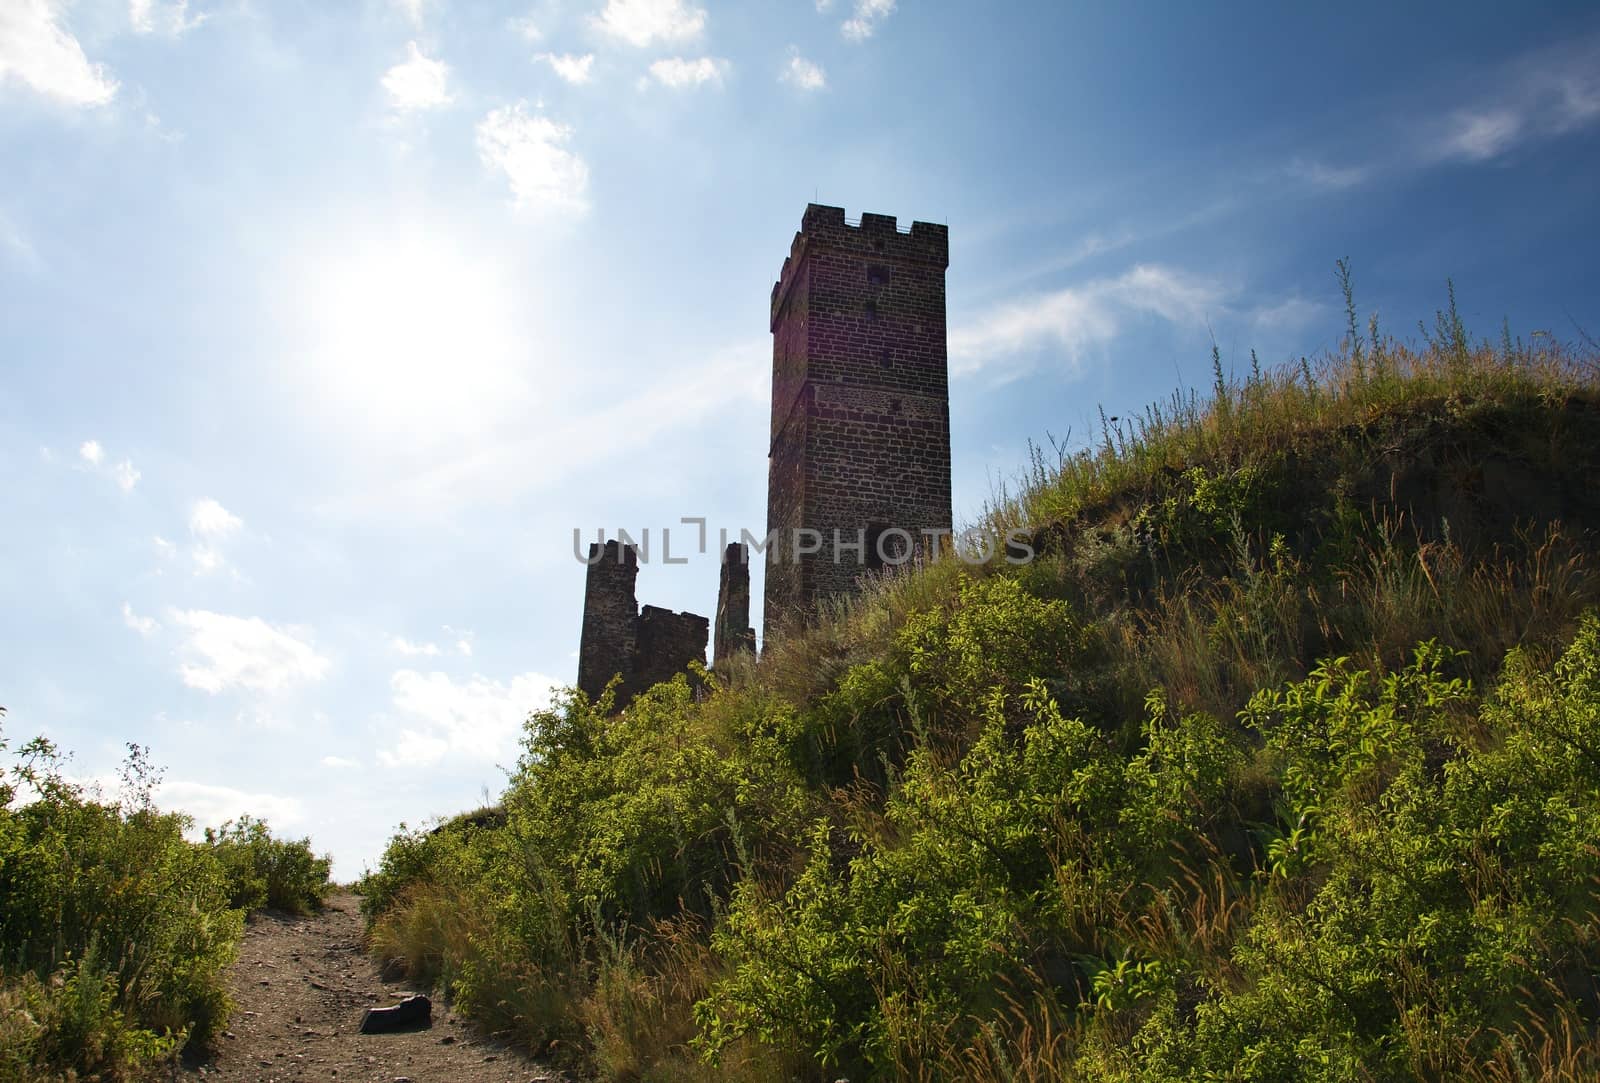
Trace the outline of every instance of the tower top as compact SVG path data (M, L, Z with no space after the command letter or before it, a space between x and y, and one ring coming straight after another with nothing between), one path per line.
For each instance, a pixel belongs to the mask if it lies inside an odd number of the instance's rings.
M844 208L812 203L807 206L771 296L771 315L774 323L805 254L819 248L841 251L863 259L894 263L932 264L942 270L948 267L948 226L915 220L908 232L899 230L896 216L866 213L855 223L847 219Z

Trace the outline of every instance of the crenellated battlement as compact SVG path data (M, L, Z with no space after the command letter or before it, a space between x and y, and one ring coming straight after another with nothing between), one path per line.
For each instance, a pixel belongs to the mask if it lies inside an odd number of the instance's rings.
M785 298L806 253L822 248L883 263L916 263L944 269L948 267L948 226L915 220L909 231L899 230L896 216L864 213L854 222L847 218L844 208L809 203L802 217L801 229L796 233L771 295L771 319L774 326Z

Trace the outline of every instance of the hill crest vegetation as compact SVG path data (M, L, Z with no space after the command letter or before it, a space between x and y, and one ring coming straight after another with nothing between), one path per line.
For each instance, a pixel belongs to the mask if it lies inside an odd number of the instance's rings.
M1600 1069L1600 617L1594 532L1600 525L1600 390L1595 355L1551 342L1470 341L1452 302L1413 346L1351 322L1341 354L1229 382L1218 359L1212 398L1175 398L1132 420L1105 419L1100 446L1069 455L1035 453L1031 470L985 512L986 526L1029 531L1038 557L1025 566L944 561L880 581L723 677L697 702L684 678L655 687L619 715L575 692L528 719L524 753L495 812L398 833L363 887L373 946L493 1030L506 1030L605 1079L1248 1080L1592 1078Z

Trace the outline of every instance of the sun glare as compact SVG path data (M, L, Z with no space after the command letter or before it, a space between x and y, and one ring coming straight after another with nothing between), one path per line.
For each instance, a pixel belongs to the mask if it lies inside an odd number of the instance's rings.
M527 395L528 347L520 335L507 274L495 259L468 251L456 237L415 226L359 239L335 251L306 277L309 342L306 377L316 400L357 433L405 438L404 446L413 448L486 428L516 408Z

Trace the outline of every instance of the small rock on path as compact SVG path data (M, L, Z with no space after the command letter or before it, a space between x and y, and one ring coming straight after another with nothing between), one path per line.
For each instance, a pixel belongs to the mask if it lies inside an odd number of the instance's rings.
M230 1083L287 1083L296 1079L329 1083L420 1083L556 1083L569 1077L533 1061L517 1049L479 1035L452 1013L436 1008L431 1027L403 1033L363 1035L357 1031L365 1008L398 1003L398 994L412 992L403 982L384 982L362 948L358 897L347 894L331 896L322 912L305 918L269 911L251 915L229 984L236 1006L213 1060L184 1066L178 1076L187 1083L203 1080Z

